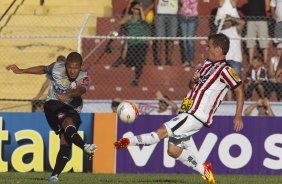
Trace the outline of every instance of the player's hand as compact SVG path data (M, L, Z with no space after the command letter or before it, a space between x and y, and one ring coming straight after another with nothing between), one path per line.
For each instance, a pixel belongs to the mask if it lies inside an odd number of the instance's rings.
M13 64L12 65L8 65L6 68L7 70L11 70L16 74L20 74L24 73L23 70L18 68L17 65Z
M68 94L67 93L63 93L63 94L58 95L59 100L64 101L68 101L70 98Z
M200 76L199 70L196 70L194 74L192 80L194 81L192 82L197 82Z
M241 115L239 118L239 116L235 116L234 120L233 124L234 122L234 129L237 133L238 132L243 129L243 123Z

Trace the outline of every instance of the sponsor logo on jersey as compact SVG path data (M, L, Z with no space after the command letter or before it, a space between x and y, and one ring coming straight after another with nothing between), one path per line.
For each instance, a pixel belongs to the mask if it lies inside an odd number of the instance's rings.
M88 77L84 77L82 80L81 85L87 87L89 85L89 81L90 82Z
M70 81L66 79L62 79L61 81L61 85L63 88L67 88L69 86L70 82Z
M186 112L192 108L194 101L193 99L184 98L181 106L181 110L182 112Z
M229 68L228 71L234 80L238 82L239 80L240 82L240 79L236 72L233 68Z

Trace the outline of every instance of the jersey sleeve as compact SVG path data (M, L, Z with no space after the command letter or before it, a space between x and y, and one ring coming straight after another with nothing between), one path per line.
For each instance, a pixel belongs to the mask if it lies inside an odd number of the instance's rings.
M49 65L45 66L45 73L48 75L52 75L52 71L54 67L55 63L56 62L53 63Z
M236 72L232 67L228 66L227 66L222 70L221 74L221 78L220 80L226 84L232 89L234 89L239 86L242 82L240 78L238 76Z
M86 88L87 89L88 89L91 83L91 79L90 78L86 72L82 72L85 74L82 74L82 76L80 78L78 85Z

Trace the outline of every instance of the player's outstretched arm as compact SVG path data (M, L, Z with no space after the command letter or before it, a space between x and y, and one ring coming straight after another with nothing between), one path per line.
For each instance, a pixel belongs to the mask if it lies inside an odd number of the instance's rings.
M11 70L16 74L44 74L45 72L45 66L37 66L24 69L22 69L18 68L18 66L14 64L10 65L9 64L6 68L7 70Z
M234 89L236 96L236 102L237 102L236 106L236 110L234 120L234 129L236 132L240 131L243 127L242 114L244 102L243 88L241 84L240 86L239 86L235 89Z

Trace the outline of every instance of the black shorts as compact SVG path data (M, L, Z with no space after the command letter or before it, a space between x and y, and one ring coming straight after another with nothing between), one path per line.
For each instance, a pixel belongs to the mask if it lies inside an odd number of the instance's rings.
M50 127L54 130L56 134L59 134L61 131L61 125L65 118L67 117L72 118L74 123L76 127L76 129L78 129L81 123L81 119L79 113L71 107L60 101L55 100L45 101L44 108L45 116L47 120Z

